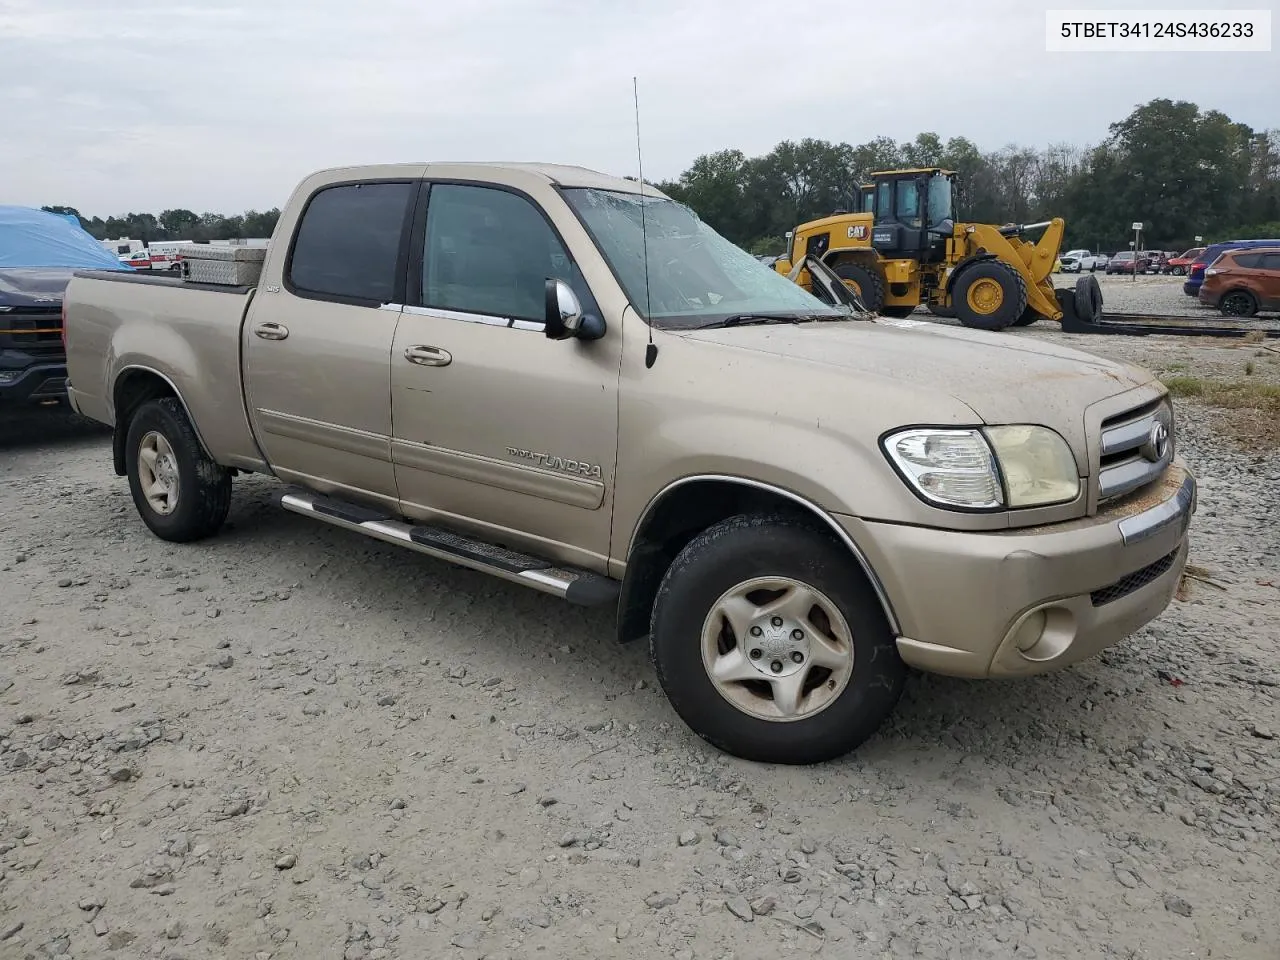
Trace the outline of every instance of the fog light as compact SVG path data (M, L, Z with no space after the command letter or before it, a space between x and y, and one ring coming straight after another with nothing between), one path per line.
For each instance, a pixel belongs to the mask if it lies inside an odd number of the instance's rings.
M17 379L19 375L19 371L0 371L0 384L9 383Z
M1027 617L1019 627L1014 639L1018 649L1024 653L1032 649L1041 639L1046 623L1045 613L1041 610L1037 610Z

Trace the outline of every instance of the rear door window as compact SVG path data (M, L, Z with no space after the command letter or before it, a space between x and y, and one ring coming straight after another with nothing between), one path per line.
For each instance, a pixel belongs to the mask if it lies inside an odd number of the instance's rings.
M1269 253L1261 255L1262 259L1261 268L1267 270L1280 272L1280 253Z
M320 189L309 201L296 232L287 270L289 290L299 296L375 305L396 301L403 239L416 184L408 181L347 184Z

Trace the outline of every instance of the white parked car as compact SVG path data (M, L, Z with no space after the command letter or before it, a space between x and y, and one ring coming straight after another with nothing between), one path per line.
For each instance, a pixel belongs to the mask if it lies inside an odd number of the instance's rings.
M1060 257L1061 269L1063 273L1075 272L1079 273L1087 269L1091 272L1105 268L1108 258L1103 254L1094 255L1088 250L1071 250Z

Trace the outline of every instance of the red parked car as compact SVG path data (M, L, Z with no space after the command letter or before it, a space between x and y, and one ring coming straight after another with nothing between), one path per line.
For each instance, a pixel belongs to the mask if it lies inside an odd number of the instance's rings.
M1131 274L1135 272L1135 263L1137 272L1146 273L1150 268L1150 262L1145 253L1136 257L1134 251L1120 251L1110 258L1104 272L1109 275L1113 273L1124 273Z
M1191 265L1205 248L1201 246L1192 248L1176 256L1169 258L1167 265L1167 272L1175 276L1184 276L1189 270Z

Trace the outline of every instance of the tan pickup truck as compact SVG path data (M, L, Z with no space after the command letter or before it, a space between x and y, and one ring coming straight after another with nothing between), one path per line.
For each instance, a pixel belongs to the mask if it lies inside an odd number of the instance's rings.
M254 283L80 273L65 295L71 403L80 413L115 427L114 470L127 478L141 518L161 538L184 542L215 534L228 513L233 475L252 471L280 479L285 510L581 603L616 605L620 641L648 638L657 675L675 711L700 736L732 754L761 761L809 764L846 753L872 734L896 705L908 667L964 677L1018 677L1056 669L1093 655L1161 614L1184 568L1196 483L1175 454L1173 410L1164 387L1147 372L1030 338L869 316L811 294L723 239L686 208L647 186L574 167L524 164L405 164L328 170L305 178L287 204Z

